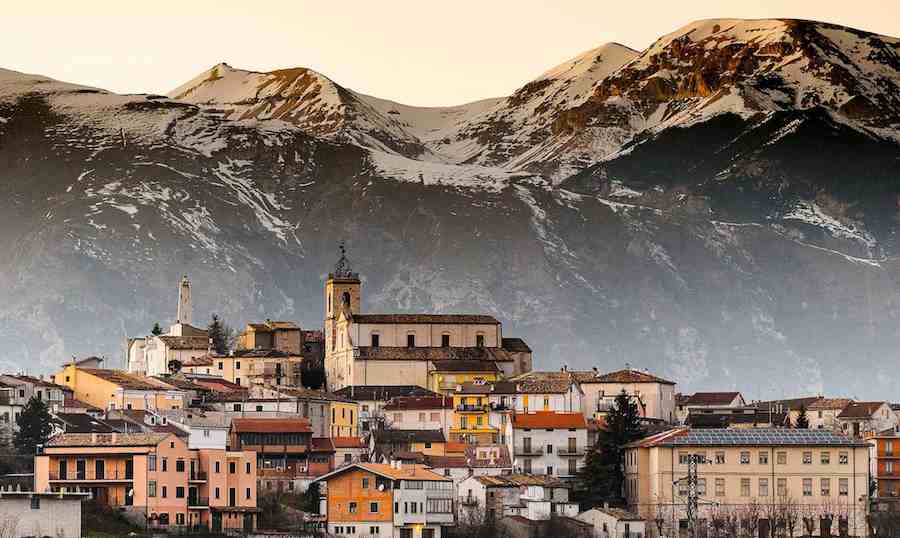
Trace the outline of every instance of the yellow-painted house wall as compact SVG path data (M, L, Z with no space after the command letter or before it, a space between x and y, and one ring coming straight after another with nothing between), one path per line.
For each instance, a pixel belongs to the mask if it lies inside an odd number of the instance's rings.
M446 372L432 371L429 374L428 384L429 383L428 389L434 392L451 395L455 392L457 386L464 383L482 380L488 382L498 381L502 377L496 372Z
M330 427L331 437L354 437L358 436L359 405L357 402L346 402L332 401L330 404L331 422Z

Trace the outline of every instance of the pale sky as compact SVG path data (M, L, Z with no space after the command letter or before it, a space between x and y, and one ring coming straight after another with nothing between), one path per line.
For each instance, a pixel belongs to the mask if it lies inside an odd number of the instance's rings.
M454 0L450 1L364 0L215 1L203 0L79 0L75 1L5 0L0 35L0 68L40 74L67 81L96 86L122 93L165 93L222 60L234 67L261 71L300 66L316 69L343 86L372 95L414 105L450 105L507 94L544 71L588 49L613 41L641 50L658 38L696 19L785 17L824 20L900 38L900 7L897 0L735 0L661 2L654 0L605 2L596 0Z

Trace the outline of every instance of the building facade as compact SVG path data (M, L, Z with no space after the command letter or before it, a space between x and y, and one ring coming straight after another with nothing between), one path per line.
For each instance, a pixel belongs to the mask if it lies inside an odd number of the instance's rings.
M574 479L584 464L587 450L587 424L584 417L581 413L539 411L535 412L513 414L507 428L508 449L517 463L515 473L555 476L566 479Z

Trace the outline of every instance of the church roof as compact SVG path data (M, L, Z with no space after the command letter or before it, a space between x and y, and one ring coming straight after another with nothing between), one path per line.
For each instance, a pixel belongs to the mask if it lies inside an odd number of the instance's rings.
M355 323L364 324L489 324L496 325L501 323L495 317L487 315L465 314L355 314L351 317Z

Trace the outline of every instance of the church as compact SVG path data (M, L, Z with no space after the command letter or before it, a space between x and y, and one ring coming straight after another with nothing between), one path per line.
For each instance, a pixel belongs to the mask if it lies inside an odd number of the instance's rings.
M495 365L501 375L509 378L532 370L532 356L530 348L519 338L503 338L502 323L492 316L479 314L365 314L361 312L361 281L358 274L351 271L343 245L341 255L333 272L328 275L325 285L325 362L328 390L335 391L347 386L384 385L417 385L422 387L441 386L433 377L441 374L436 364L447 365L449 361L464 361L468 364Z

